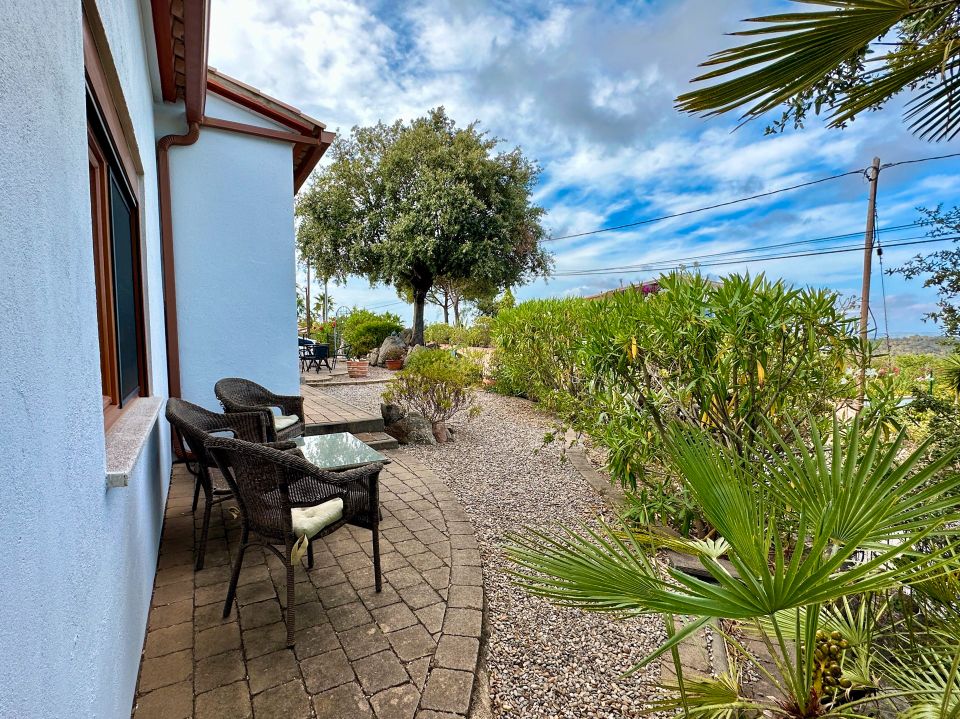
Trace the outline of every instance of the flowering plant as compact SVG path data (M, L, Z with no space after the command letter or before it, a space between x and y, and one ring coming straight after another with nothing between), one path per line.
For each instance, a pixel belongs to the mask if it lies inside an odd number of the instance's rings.
M332 345L334 340L337 322L334 318L325 322L320 323L314 327L311 336L315 341Z

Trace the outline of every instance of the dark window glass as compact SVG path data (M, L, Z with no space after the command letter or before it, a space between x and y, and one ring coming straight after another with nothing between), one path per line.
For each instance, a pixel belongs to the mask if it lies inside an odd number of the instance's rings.
M120 392L119 397L121 406L132 396L138 394L140 387L139 328L137 292L139 291L137 259L134 249L134 211L132 205L121 188L113 172L111 172L110 183L111 238L113 259L113 278L115 302L115 317L117 341L119 386Z

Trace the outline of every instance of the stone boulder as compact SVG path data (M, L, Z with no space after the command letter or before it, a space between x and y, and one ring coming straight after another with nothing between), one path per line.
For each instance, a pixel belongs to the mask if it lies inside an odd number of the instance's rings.
M403 410L399 405L393 404L381 403L380 407L382 417L386 426L397 423L403 418L404 414Z
M396 349L402 352L406 352L406 346L401 338L396 335L392 335L387 337L379 348L377 361L375 364L379 366L385 366L387 351L391 349Z
M404 359L404 367L406 367L410 357L415 354L425 349L422 345L415 345L410 348L406 355Z
M373 349L368 356L368 364L371 366L377 365L379 357L379 349Z
M410 328L405 328L399 334L400 338L406 346L412 345L413 339L413 330Z
M417 444L434 445L438 442L434 436L431 423L422 415L416 412L412 412L400 420L385 427L384 431L402 444Z

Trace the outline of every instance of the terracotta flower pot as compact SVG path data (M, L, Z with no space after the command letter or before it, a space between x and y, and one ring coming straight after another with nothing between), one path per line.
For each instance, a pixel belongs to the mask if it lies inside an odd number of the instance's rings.
M404 359L397 359L395 360L386 360L385 364L387 369L393 371L399 370L403 368Z
M367 377L369 366L367 360L348 360L347 364L348 374L349 378L360 378Z

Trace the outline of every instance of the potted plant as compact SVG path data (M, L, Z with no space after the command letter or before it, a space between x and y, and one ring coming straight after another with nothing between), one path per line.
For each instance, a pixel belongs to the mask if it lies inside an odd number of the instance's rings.
M363 358L359 359L353 358L347 361L348 376L355 379L367 377L369 366L367 359Z
M399 347L391 346L384 353L383 359L387 369L393 371L399 370L403 368L404 359L406 354L405 350Z

